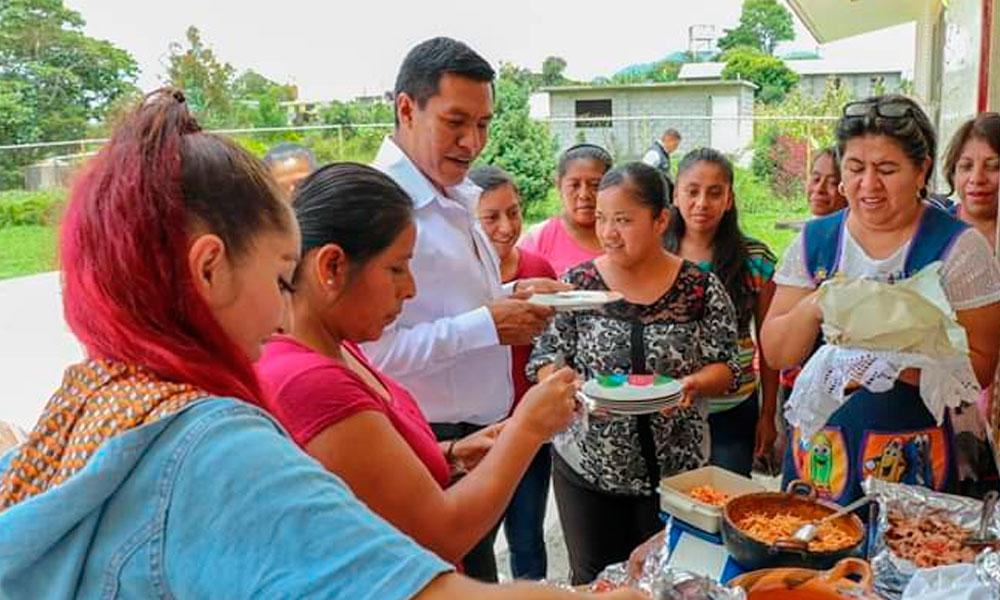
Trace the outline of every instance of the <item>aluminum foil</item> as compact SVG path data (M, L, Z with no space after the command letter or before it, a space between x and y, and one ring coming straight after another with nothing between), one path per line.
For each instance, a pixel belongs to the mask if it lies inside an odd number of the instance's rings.
M630 576L627 563L616 563L605 568L597 578L619 587L630 586L643 591L655 600L746 600L745 592L738 588L729 588L714 580L689 572L671 568L668 564L670 553L667 545L672 520L668 522L663 545L650 553L645 559L641 577L637 581Z
M890 509L897 509L908 515L920 516L931 513L945 514L957 525L975 531L979 525L982 504L979 500L935 492L926 488L902 484L896 484L868 477L862 485L865 492L876 496L879 509L877 521L868 526L874 528L874 535L870 540L868 552L873 573L876 592L885 599L899 600L908 583L919 568L911 562L895 556L886 544L885 535L889 529L888 514ZM976 558L977 572L984 581L1000 586L1000 555L987 549ZM996 511L988 532L1000 536L1000 511Z

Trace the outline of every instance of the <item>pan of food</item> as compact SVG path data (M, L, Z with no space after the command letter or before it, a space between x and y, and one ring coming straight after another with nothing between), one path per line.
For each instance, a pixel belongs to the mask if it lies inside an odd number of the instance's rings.
M857 515L847 514L821 524L810 542L802 542L794 538L796 532L805 525L815 523L838 511L838 506L817 500L816 491L810 484L800 481L790 483L787 493L768 492L745 495L729 500L723 509L722 536L725 546L737 563L749 570L780 566L819 569L830 569L841 559L859 555L865 536L865 527Z

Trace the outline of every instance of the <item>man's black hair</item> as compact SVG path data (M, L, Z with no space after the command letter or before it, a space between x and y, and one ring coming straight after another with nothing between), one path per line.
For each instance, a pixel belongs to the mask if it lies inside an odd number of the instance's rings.
M397 76L394 92L395 98L401 93L405 93L416 101L417 106L423 109L430 98L438 93L441 76L449 73L481 82L492 84L495 77L495 71L485 59L463 42L446 37L437 37L422 42L410 50L404 59ZM398 114L394 121L399 125Z

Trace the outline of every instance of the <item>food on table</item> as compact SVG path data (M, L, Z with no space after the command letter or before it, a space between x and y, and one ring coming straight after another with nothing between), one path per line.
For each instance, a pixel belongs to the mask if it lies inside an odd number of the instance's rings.
M772 544L779 540L792 539L796 531L805 525L816 521L789 513L768 514L760 512L752 512L733 524L752 538L767 544ZM814 552L828 552L842 549L850 546L856 542L855 537L837 525L835 521L820 524L815 538L808 545L808 550Z
M604 579L597 579L590 585L590 591L595 593L610 592L619 589L621 586Z
M689 489L687 495L698 501L708 505L720 507L724 505L729 498L728 494L719 491L710 485L706 484Z
M940 512L934 512L922 515L908 515L899 510L890 510L888 516L889 528L885 535L886 543L896 556L910 561L920 568L925 568L949 565L959 563L972 563L977 555L975 550L963 544L964 540L972 534L971 530L956 525Z

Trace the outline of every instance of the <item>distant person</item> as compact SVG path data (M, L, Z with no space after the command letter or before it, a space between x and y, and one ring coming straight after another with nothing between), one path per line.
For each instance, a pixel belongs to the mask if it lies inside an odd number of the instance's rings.
M573 584L590 583L607 564L626 560L636 545L663 528L657 492L661 478L703 466L709 460L709 431L703 399L725 395L740 372L736 310L717 276L665 250L660 241L671 220L663 176L652 167L636 161L610 170L602 180L597 200L597 229L605 254L569 270L562 278L584 290L621 292L625 299L597 309L558 313L546 332L536 341L527 370L529 378L543 380L564 360L586 379L602 375L664 375L678 379L685 396L676 410L644 415L591 414L588 430L580 438L554 442L553 487L567 548Z
M847 207L847 200L841 190L841 177L840 166L837 162L835 148L829 147L821 150L814 156L807 181L805 185L809 210L813 217L822 217Z
M1000 112L985 112L963 124L955 133L948 147L944 161L944 173L953 194L957 194L960 203L954 205L953 212L958 218L980 231L990 242L991 248L996 246L998 203L998 189L1000 185Z
M501 285L497 255L475 221L480 189L465 176L486 144L493 111L493 73L491 65L465 43L440 36L418 44L407 54L400 68L395 85L395 131L383 143L372 165L390 176L413 199L417 237L410 268L419 294L404 305L396 321L387 328L379 340L365 344L363 349L375 366L400 382L417 399L439 441L458 440L507 417L514 397L510 346L528 344L552 319L553 310L510 295L519 291L554 291L571 287L551 280L529 279ZM467 575L493 582L497 577L492 534L465 556L463 563Z
M478 213L480 226L493 245L500 260L500 276L503 283L534 277L556 278L556 274L547 261L540 256L515 245L521 235L522 223L520 196L514 179L504 170L494 166L481 166L469 172L469 178L483 190L479 200ZM551 472L551 447L546 443L536 455L517 488L504 517L504 529L510 551L510 568L515 579L545 579L547 575L547 556L544 537L544 524ZM514 402L515 408L531 385L524 372L533 346L526 344L512 347Z
M779 374L762 360L756 369L753 361L758 352L757 340L775 288L773 277L777 260L767 245L744 235L739 226L736 199L733 192L734 172L732 164L721 152L710 148L699 148L688 153L680 162L677 174L678 184L663 245L667 250L716 275L725 288L736 309L740 371L733 388L708 399L712 464L747 477L751 475L754 459L771 456L776 438L775 425Z
M943 169L950 188L950 195L957 195L958 201L950 207L949 212L984 235L992 249L996 248L998 197L1000 186L1000 115L996 112L985 112L965 122L954 134L945 155ZM1000 426L1000 408L990 405L990 390L986 389L979 400L979 416L972 411L952 410L952 418L955 425L960 475L964 475L959 491L980 497L989 488L996 488L997 474L995 460L982 422L987 422L996 435Z
M642 158L642 162L657 169L669 182L673 182L671 159L671 155L676 151L682 139L680 134L676 128L668 128L663 133L660 139L654 141L651 147Z
M564 151L557 164L556 186L562 205L561 213L530 229L517 246L545 258L560 276L570 269L601 255L602 251L595 229L596 196L601 179L612 166L612 156L603 148L595 144L584 143L573 146Z
M827 216L847 207L847 200L841 190L841 169L836 157L836 148L828 147L821 150L814 156L808 177L805 182L806 199L810 213L815 218ZM790 397L796 377L801 370L801 366L795 366L780 371L780 391L784 399ZM800 231L804 227L806 219L792 223L793 228ZM783 445L783 439L778 442Z
M289 200L300 182L308 176L316 167L316 161L312 152L303 146L293 143L281 143L271 148L265 155L263 159L277 182Z

